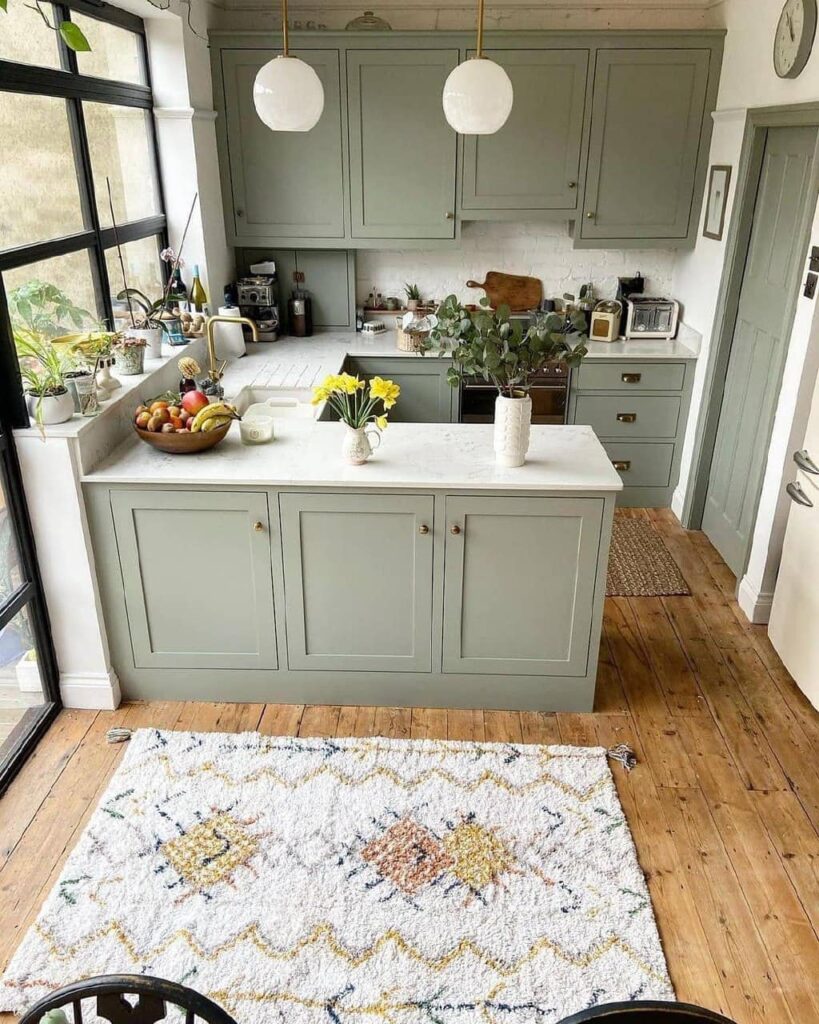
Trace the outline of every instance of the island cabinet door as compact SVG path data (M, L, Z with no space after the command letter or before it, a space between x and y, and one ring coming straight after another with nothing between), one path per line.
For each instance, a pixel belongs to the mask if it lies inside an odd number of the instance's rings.
M441 98L445 81L458 62L458 49L393 50L348 50L347 56L352 232L354 238L408 238L453 239L455 234L456 134L446 121Z
M483 674L586 676L604 502L600 499L497 497L447 497L446 502L445 593L444 600L444 672Z
M280 495L286 606L286 626L289 668L297 670L431 672L433 529L433 496L368 494L291 494Z
M116 490L111 497L114 522L134 664L136 668L213 669L277 669L270 533L267 499L264 493L182 492L163 490Z

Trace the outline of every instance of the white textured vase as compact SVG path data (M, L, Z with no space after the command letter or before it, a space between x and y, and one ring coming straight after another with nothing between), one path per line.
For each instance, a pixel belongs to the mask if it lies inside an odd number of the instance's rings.
M147 349L146 354L149 358L161 358L162 352L162 338L163 332L161 327L156 328L128 328L125 332L127 336L134 337L143 338L146 342Z
M372 440L376 440L375 449L380 445L381 438L379 433L373 429L368 430L364 427L356 428L347 426L345 432L342 448L342 453L346 461L352 465L362 465L369 459L373 452Z
M532 402L530 396L521 392L519 397L511 398L500 396L496 399L494 427L494 448L497 464L506 467L519 467L524 464L529 445L532 410Z

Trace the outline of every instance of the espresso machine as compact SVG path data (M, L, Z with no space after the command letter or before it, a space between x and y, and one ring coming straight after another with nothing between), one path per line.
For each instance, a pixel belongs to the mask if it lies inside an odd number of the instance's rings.
M278 280L274 261L266 261L265 263L252 265L250 276L238 279L236 286L237 298L240 314L252 320L257 324L259 341L264 342L277 341L281 324Z

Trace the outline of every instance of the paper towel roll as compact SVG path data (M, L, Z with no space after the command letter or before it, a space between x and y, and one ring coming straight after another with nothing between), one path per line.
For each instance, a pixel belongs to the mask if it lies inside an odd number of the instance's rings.
M214 337L217 356L220 360L227 360L240 358L246 354L246 348L242 324L237 323L215 323L214 328ZM220 307L218 311L219 315L238 317L240 313L239 307Z

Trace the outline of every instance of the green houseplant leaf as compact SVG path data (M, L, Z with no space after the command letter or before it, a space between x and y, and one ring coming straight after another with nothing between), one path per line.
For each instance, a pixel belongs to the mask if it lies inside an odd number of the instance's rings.
M62 21L59 26L60 35L68 47L76 52L87 52L92 49L82 29L75 23L68 21Z

